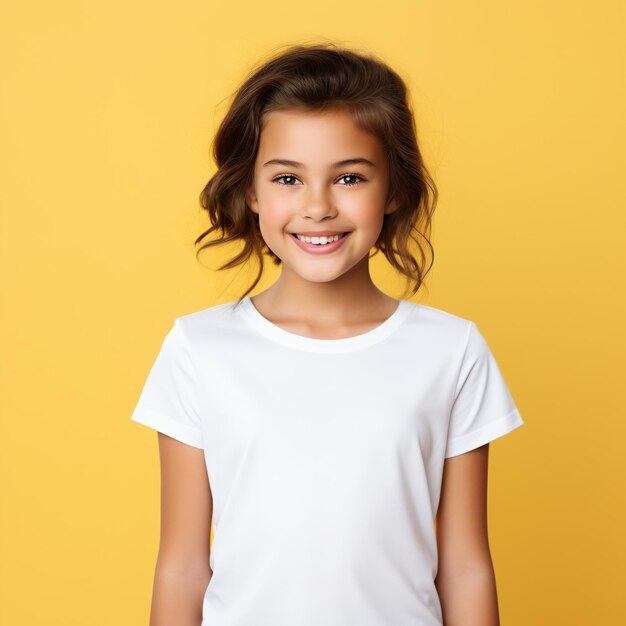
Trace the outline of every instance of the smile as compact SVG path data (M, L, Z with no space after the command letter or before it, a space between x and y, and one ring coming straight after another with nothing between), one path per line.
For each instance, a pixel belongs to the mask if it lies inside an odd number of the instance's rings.
M294 233L294 234L299 240L307 243L311 243L321 245L325 245L332 242L337 240L345 235L347 233L342 233L330 236L318 236L320 237L312 236L307 236Z
M291 237L300 248L310 253L317 254L327 254L333 252L341 247L350 234L349 232L341 235L316 237L306 237L295 234L291 234Z

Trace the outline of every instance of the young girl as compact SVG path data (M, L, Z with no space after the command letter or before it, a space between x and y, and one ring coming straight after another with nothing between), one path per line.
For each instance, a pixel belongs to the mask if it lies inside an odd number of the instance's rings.
M153 590L151 626L496 626L499 622L494 572L488 546L486 497L489 442L524 424L491 352L474 322L436 308L390 297L375 286L369 271L370 250L380 251L418 290L425 274L423 246L438 194L420 155L405 84L398 74L374 56L326 44L290 47L254 70L239 88L214 140L214 154L218 168L200 197L213 225L196 243L218 229L222 236L202 246L242 242L244 248L225 268L258 258L261 268L254 284L237 300L178 317L163 341L131 419L158 430L161 470L161 536ZM278 281L260 294L248 296L262 274L264 253L282 266ZM418 260L411 252L410 241L418 243ZM215 534L209 548L211 521Z

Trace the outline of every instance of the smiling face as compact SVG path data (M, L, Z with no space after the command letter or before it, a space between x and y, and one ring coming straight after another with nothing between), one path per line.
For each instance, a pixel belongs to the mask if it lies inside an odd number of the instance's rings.
M392 213L396 208L395 201L385 205L389 181L388 165L382 145L378 138L358 128L347 109L333 109L322 112L290 109L268 113L261 131L253 183L246 196L249 208L259 215L259 227L266 245L281 259L284 273L294 273L304 280L312 282L330 282L368 263L370 252L381 232L385 213ZM339 242L319 245L301 244L293 233L307 234L348 233Z

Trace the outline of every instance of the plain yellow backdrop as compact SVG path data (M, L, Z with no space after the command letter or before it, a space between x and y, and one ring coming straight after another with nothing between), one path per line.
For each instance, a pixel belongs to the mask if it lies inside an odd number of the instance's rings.
M197 197L213 171L209 143L230 96L251 65L285 44L326 40L373 51L402 73L411 90L421 144L441 194L432 232L436 258L424 291L411 299L474 320L489 342L526 425L490 445L489 526L503 626L615 626L623 623L624 547L624 319L625 146L624 5L620 0L540 2L361 1L355 4L262 2L28 1L3 5L0 22L1 82L1 403L0 624L8 626L115 626L147 624L159 528L158 450L156 433L129 419L159 346L175 317L235 299L255 271L213 272L229 250L195 260L193 240L206 225ZM396 298L404 285L377 255L372 268L377 284ZM271 284L279 271L268 264L268 274L255 293Z

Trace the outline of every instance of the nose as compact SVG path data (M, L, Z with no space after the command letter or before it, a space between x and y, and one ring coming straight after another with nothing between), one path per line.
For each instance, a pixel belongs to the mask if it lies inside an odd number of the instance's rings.
M303 214L317 220L322 219L328 215L334 215L335 211L329 190L323 185L309 185L304 198L304 204L302 210Z

